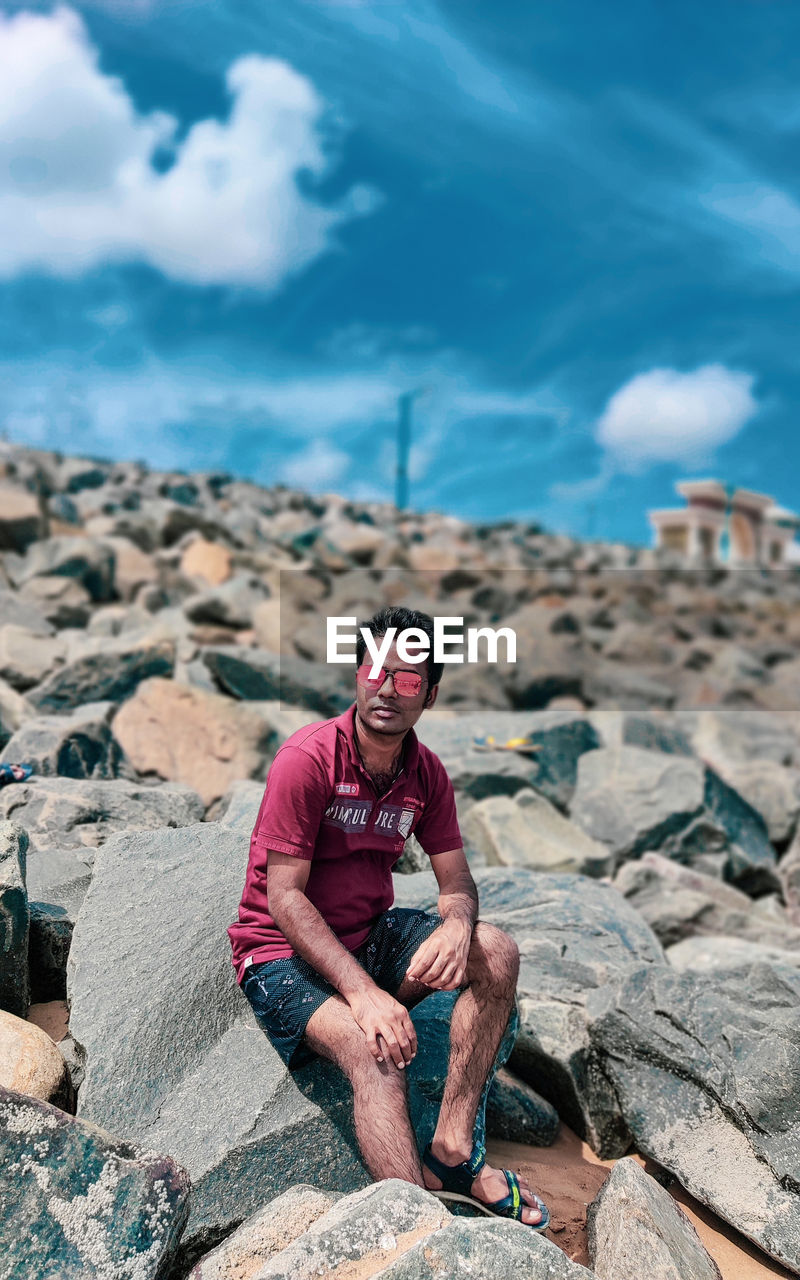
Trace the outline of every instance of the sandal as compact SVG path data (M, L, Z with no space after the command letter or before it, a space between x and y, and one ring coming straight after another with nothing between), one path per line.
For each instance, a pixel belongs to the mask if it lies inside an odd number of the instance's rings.
M33 765L27 763L19 764L2 763L0 766L0 788L10 783L26 781L33 774Z
M472 746L474 750L483 751L498 751L502 750L519 752L525 754L532 754L540 750L542 744L533 742L531 736L521 737L513 737L502 743L495 740L494 735L481 735L473 738Z
M474 1146L470 1159L454 1166L445 1165L432 1154L430 1144L424 1150L423 1163L443 1184L440 1190L427 1189L435 1196L444 1201L450 1200L469 1204L487 1215L515 1220L537 1233L545 1231L550 1223L550 1214L543 1201L533 1193L534 1205L526 1207L538 1208L542 1216L538 1223L532 1224L523 1222L522 1213L527 1204L522 1198L518 1177L512 1170L502 1169L508 1186L508 1194L495 1202L484 1202L470 1194L471 1185L485 1164L486 1152L482 1142Z

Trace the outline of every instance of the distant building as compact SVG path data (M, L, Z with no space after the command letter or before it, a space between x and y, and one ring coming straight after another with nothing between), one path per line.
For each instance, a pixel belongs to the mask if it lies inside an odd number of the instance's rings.
M675 487L688 504L683 508L655 510L647 513L655 532L655 545L678 552L692 563L723 563L735 566L774 566L796 561L799 548L792 545L800 523L800 517L776 504L770 496L744 489L737 489L715 480L682 481Z

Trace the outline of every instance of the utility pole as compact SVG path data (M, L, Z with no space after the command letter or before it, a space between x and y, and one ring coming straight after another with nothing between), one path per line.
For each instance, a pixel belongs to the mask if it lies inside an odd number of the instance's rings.
M411 430L412 404L417 392L408 392L398 396L397 449L395 503L398 511L405 509L408 504L408 462L410 446Z

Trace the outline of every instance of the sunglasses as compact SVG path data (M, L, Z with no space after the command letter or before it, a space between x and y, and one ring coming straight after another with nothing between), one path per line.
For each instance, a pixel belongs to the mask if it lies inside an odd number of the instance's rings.
M366 663L359 667L356 674L357 683L366 689L375 692L381 688L387 677L391 676L395 692L400 696L411 697L419 693L423 682L423 677L417 673L401 672L394 673L388 672L383 668L379 669L378 676L374 679L370 679L371 663Z

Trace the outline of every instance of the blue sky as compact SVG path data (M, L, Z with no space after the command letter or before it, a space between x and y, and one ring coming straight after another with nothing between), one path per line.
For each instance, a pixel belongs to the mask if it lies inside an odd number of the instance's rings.
M215 470L362 498L392 497L397 396L417 388L411 468L411 504L478 520L529 518L575 534L649 542L646 508L673 504L676 479L707 474L763 491L798 509L797 331L800 272L800 94L792 52L800 37L800 14L793 0L616 4L405 0L215 0L97 0L69 6L0 4L0 421L11 438L67 451L146 459L155 467Z

